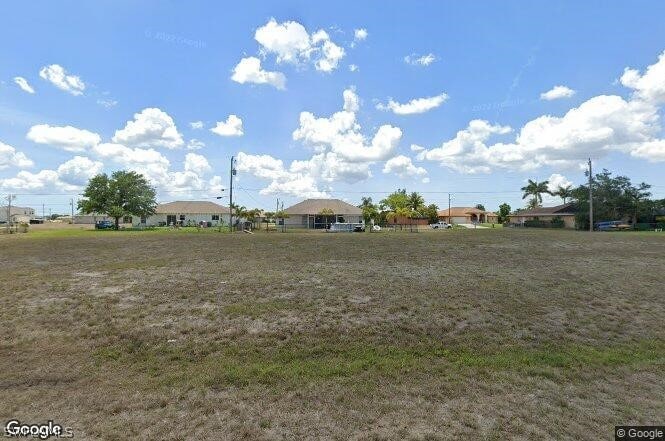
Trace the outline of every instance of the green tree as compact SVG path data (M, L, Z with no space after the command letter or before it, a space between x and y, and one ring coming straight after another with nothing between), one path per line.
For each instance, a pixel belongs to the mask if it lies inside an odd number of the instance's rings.
M438 206L435 204L430 204L424 209L422 214L428 218L428 222L431 224L438 222Z
M649 189L651 186L645 183L641 183L635 187L627 176L614 176L605 168L601 173L596 174L592 179L594 216L594 221L629 220L635 223L639 221L640 217L651 219L653 202L646 200L650 195ZM582 185L573 190L573 198L578 202L578 210L576 216L576 224L579 229L589 229L589 190L588 185Z
M532 198L528 205L529 208L534 208L539 206L542 202L542 194L550 194L548 187L549 181L538 182L533 180L529 179L527 185L521 188L523 195L522 199L526 199L528 197Z
M119 219L125 216L147 216L154 214L156 206L156 192L144 176L133 171L116 171L110 177L104 173L91 178L83 194L83 198L78 203L78 208L83 214L98 213L103 213L115 219L115 228L119 229Z
M502 203L499 207L498 214L498 220L501 224L509 220L509 216L511 211L511 209L510 205L506 203Z
M482 204L476 204L475 208L483 211L486 211L485 206Z
M376 222L379 218L379 211L377 206L373 202L371 197L361 197L361 203L358 207L362 209L362 216L365 223L367 225L371 224L372 221ZM371 232L371 227L369 231Z
M266 231L268 231L269 227L269 223L272 221L274 221L275 215L275 214L276 213L267 211L263 213L264 219L263 217L265 224L266 222Z
M408 197L407 202L407 207L412 211L419 214L425 209L425 202L424 198L420 194L416 192L412 192Z
M566 204L566 200L572 198L573 196L573 190L572 185L568 184L570 185L564 186L559 186L552 194L553 196L557 196L562 198L563 202L563 204Z
M409 203L409 197L407 196L406 189L399 189L392 193L385 198L380 201L379 205L382 210L395 212L398 208L404 208L408 207Z

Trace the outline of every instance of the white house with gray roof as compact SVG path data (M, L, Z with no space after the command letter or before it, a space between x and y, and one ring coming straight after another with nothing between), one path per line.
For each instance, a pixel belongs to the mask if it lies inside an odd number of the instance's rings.
M228 225L230 220L230 212L229 208L209 201L175 201L157 205L155 214L146 217L132 216L132 222L133 226L170 226L174 225L187 226L196 226L202 223L208 226Z
M283 210L290 216L284 220L286 227L294 228L319 229L327 228L332 223L359 223L363 222L361 209L355 206L338 199L307 199Z

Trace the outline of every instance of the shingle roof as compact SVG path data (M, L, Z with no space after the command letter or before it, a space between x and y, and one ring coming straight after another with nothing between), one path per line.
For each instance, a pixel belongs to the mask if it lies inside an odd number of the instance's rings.
M577 211L577 207L575 203L568 203L552 207L539 207L532 209L524 210L514 214L508 216L535 216L568 215L574 215Z
M331 209L335 214L348 215L362 215L362 210L361 209L338 199L308 199L287 208L284 211L290 215L295 215L310 214L314 215L318 214L325 209Z
M229 213L229 208L209 201L176 201L168 203L158 204L156 208L156 214L216 214Z

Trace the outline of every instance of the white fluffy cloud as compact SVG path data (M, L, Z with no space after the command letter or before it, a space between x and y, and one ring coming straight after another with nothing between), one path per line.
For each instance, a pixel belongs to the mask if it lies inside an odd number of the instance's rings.
M302 142L314 151L314 155L306 160L294 160L287 166L280 160L269 155L254 155L243 153L238 154L238 170L249 173L259 178L271 181L269 185L262 190L262 194L284 193L300 197L315 197L328 195L327 190L319 188L320 184L329 184L337 182L354 183L371 177L370 165L392 158L402 135L401 129L383 124L369 140L361 132L361 127L356 119L356 114L359 110L360 100L353 89L346 89L343 94L344 101L343 108L329 117L317 117L309 112L300 112L300 126L293 132L293 139Z
M189 124L192 129L197 130L203 129L204 125L203 121L193 121L195 122L190 122Z
M398 155L388 160L385 164L383 169L383 173L393 173L403 179L410 177L419 177L425 179L427 176L427 170L422 167L415 166L409 157L402 155Z
M185 158L184 169L186 171L190 171L202 175L206 173L211 171L212 169L208 161L204 156L194 153L188 153Z
M354 40L357 41L361 41L366 40L367 36L368 38L368 33L366 29L362 28L358 29L354 29Z
M39 124L31 127L27 133L26 138L36 143L54 145L66 151L75 152L82 152L100 143L101 139L99 135L90 131L69 126L57 127L59 126L51 126L47 124Z
M232 114L228 116L226 121L218 121L215 127L210 129L210 131L220 136L226 137L237 136L243 136L243 130L242 119L235 115Z
M188 141L187 145L187 149L190 150L198 150L204 147L205 147L205 143L197 139L193 138Z
M509 128L478 120L471 121L468 128L458 132L456 137L444 143L439 147L419 152L419 158L438 162L442 165L463 172L488 172L494 168L518 170L532 170L546 165L560 167L576 167L583 158L601 156L611 151L619 151L654 162L665 160L665 142L659 137L662 132L659 116L659 106L665 102L665 75L658 74L665 72L665 57L662 53L657 62L647 68L644 75L633 69L626 69L620 83L634 90L629 100L615 95L602 95L591 98L560 116L544 115L527 122L519 131L512 142L487 143L492 135L508 133Z
M80 156L76 156L62 164L56 169L60 180L68 184L82 186L86 185L88 180L101 172L103 168L103 163L99 161L94 161L86 157Z
M437 60L437 57L433 53L429 53L425 55L411 54L404 57L404 62L410 65L417 66L428 66Z
M321 29L311 34L300 23L293 21L286 21L278 24L272 17L265 25L258 28L255 33L255 38L260 46L260 50L263 55L274 54L278 63L288 63L297 64L312 61L317 71L330 72L338 67L339 62L345 55L344 49L333 42L327 32Z
M232 80L241 84L249 83L258 84L268 84L280 90L284 90L286 85L286 78L284 74L280 72L263 70L261 66L261 60L255 57L247 57L240 60L240 61L235 67L231 78Z
M49 190L58 190L71 192L80 190L90 178L102 171L103 165L100 161L93 161L86 157L76 156L75 157L59 165L56 170L45 169L35 173L27 171L20 171L13 177L4 179L0 179L0 188L16 191L22 191L31 192Z
M376 107L378 110L389 111L399 115L407 115L424 113L440 106L448 97L446 93L442 93L433 97L415 98L406 103L402 104L390 99L387 104L378 103Z
M82 95L86 87L85 83L81 80L79 76L73 75L69 75L63 67L53 63L52 65L46 66L41 69L39 73L40 77L50 82L58 88L75 96Z
M134 120L128 121L123 129L116 131L112 139L112 142L133 147L147 148L152 147L164 147L170 149L174 149L182 147L184 143L182 136L178 131L173 119L165 112L157 108L147 108L138 113L134 114Z
M12 167L24 168L33 166L34 164L24 153L16 151L17 150L13 147L0 141L0 170Z
M14 83L18 85L22 90L30 94L34 94L35 92L34 88L31 86L25 78L18 76L13 78Z
M561 85L557 85L548 91L540 94L540 99L549 101L564 98L568 98L573 96L576 92L566 86Z

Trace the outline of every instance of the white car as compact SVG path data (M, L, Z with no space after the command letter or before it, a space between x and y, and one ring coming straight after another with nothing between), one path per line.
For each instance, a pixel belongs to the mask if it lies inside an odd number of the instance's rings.
M451 229L452 227L452 225L442 221L439 221L439 222L432 224L428 225L433 229Z

